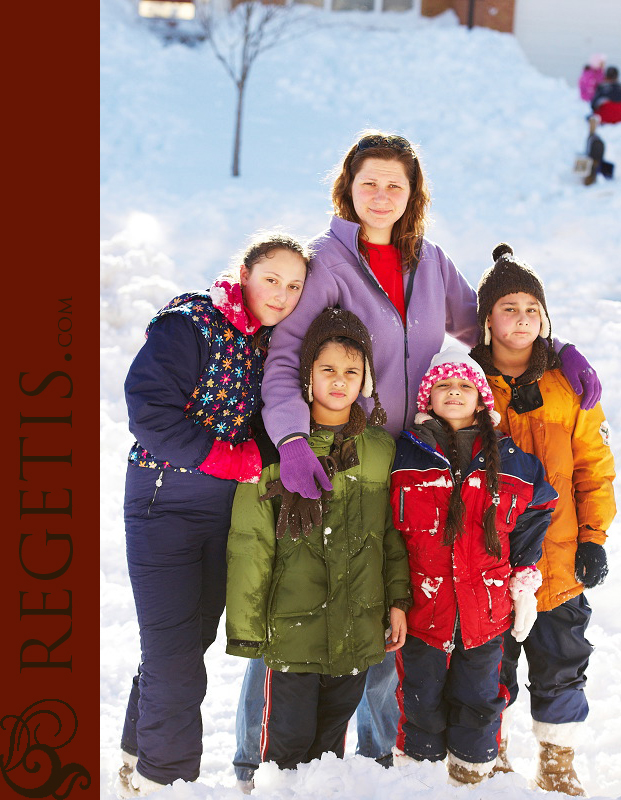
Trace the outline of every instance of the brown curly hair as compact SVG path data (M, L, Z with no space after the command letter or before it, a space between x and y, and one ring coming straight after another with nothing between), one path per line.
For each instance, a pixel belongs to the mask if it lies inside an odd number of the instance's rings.
M346 154L341 164L336 167L333 174L332 200L335 214L346 220L361 223L354 208L352 196L352 185L355 177L366 159L373 158L397 161L403 165L410 184L410 194L405 211L402 216L393 226L391 233L391 243L401 251L404 272L409 272L417 266L431 200L429 191L418 153L412 144L401 137L375 130L362 131ZM359 237L359 248L363 256L368 259L368 251L361 237ZM360 143L365 143L363 148L359 148Z

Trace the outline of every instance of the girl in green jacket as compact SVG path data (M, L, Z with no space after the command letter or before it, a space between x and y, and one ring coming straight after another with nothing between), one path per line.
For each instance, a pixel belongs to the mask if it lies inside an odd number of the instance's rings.
M321 516L305 508L305 499L287 492L279 481L279 463L265 464L258 484L239 485L235 496L227 555L227 653L252 658L263 656L267 667L261 746L262 761L275 761L282 768L293 768L330 750L343 758L347 725L362 696L368 668L404 644L406 628L405 614L410 604L409 572L406 551L400 534L393 528L389 503L390 472L395 450L394 440L380 426L386 420L376 392L371 343L367 329L353 313L340 309L327 309L309 326L300 355L300 379L311 413L310 445L324 466L335 488L324 496ZM375 399L370 425L356 400L359 394Z

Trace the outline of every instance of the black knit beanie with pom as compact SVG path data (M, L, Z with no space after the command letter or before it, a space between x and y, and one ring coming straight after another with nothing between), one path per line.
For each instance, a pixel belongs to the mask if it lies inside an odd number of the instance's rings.
M352 340L361 346L365 355L364 376L361 393L364 397L373 397L375 405L369 420L370 425L382 426L386 424L387 418L378 396L376 378L374 369L371 338L367 329L358 317L350 311L334 307L326 308L311 324L303 340L300 355L300 379L304 398L308 403L312 403L312 367L318 351L323 344L329 340L337 338L344 338Z
M510 244L500 243L493 250L492 257L494 264L483 273L478 286L477 317L480 328L480 343L487 345L491 342L487 322L487 318L496 302L505 295L522 292L534 296L540 306L541 325L540 336L548 341L551 347L551 326L546 304L543 282L531 266L514 258L514 252Z

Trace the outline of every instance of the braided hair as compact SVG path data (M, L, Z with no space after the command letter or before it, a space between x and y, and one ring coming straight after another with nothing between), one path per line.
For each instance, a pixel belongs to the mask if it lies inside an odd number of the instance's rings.
M492 500L483 517L483 526L485 538L485 549L488 554L500 560L501 556L501 544L496 528L496 511L498 504L498 475L500 467L500 458L495 430L487 408L483 408L475 414L475 423L479 430L482 441L482 450L486 464L486 485L487 491ZM448 435L448 451L446 455L449 461L454 478L454 485L450 495L443 540L443 545L452 547L455 541L463 532L463 519L465 511L461 490L463 479L459 459L456 433L445 421L438 417Z
M496 433L489 414L485 408L476 414L476 423L480 430L482 441L482 450L486 465L486 487L492 501L484 513L483 522L486 552L500 560L501 556L501 545L496 526L496 512L499 502L499 485L498 476L500 468L500 457Z

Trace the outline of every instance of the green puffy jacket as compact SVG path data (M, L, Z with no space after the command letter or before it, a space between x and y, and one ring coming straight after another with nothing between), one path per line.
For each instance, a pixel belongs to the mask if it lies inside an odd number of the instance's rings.
M275 529L281 499L260 501L268 482L279 478L279 464L265 467L258 484L240 484L236 490L227 555L228 571L226 609L227 653L247 657L264 656L267 667L284 671L324 673L335 676L359 672L383 660L388 609L395 601L410 598L409 568L403 539L393 526L389 498L390 472L395 450L394 440L384 430L370 427L353 437L358 464L335 474L328 510L324 515L322 527L315 526L310 534L293 541L288 530L283 539L276 540ZM313 433L308 441L317 456L328 455L335 436L331 431L321 429Z

